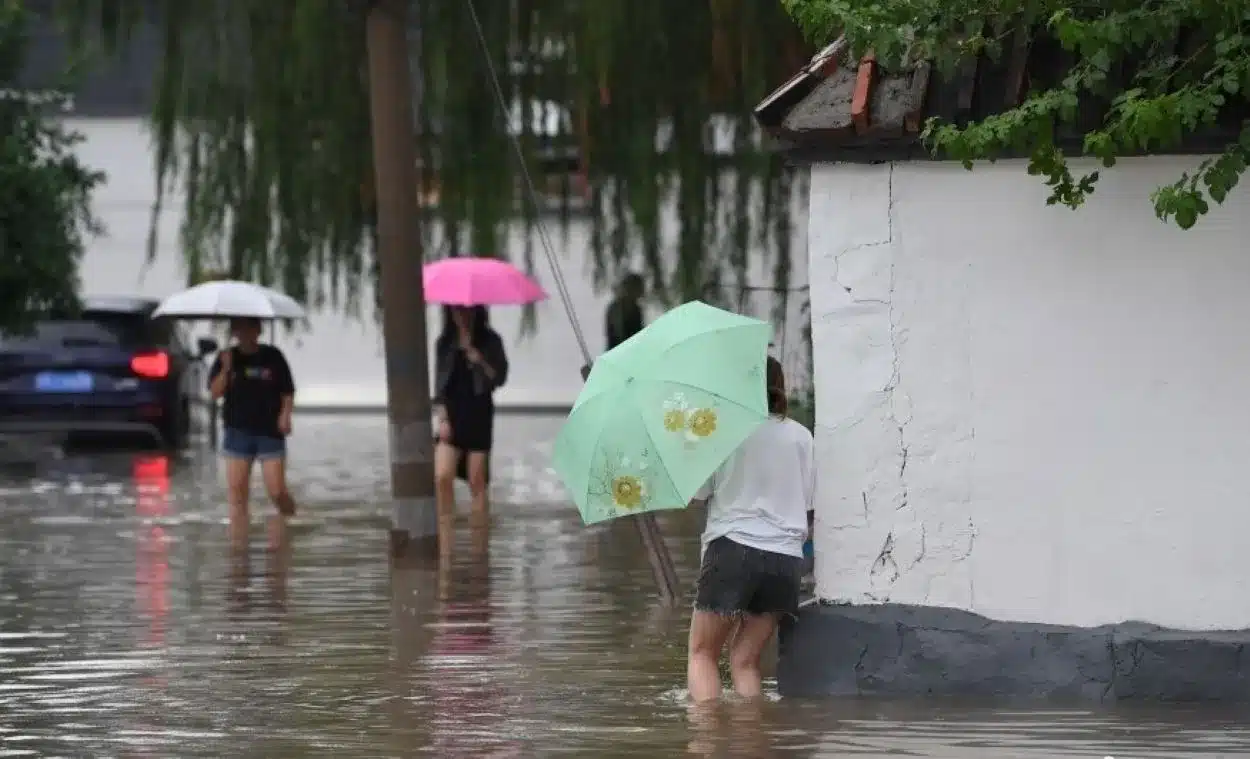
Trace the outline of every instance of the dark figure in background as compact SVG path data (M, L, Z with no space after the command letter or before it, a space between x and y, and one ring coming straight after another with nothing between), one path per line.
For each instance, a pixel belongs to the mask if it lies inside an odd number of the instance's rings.
M635 273L630 273L623 278L617 290L616 296L608 306L605 317L606 350L611 350L643 329L643 315L640 302L645 293L645 284L643 278Z
M489 325L487 310L482 306L468 307L445 307L443 329L436 342L435 387L438 444L435 453L435 470L440 546L445 553L450 551L455 512L454 484L461 463L472 494L472 523L485 523L488 519L487 489L489 454L493 444L494 391L506 382L508 364L502 340Z

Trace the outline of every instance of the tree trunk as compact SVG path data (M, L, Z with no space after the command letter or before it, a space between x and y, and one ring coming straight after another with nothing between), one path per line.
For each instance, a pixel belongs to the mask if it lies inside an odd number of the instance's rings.
M407 0L375 0L368 11L367 34L374 173L376 184L379 276L388 396L393 513L391 535L392 558L411 556L436 554L439 528L434 489L433 437L428 365L426 315L422 276L423 256L417 211L417 179L411 78L407 34Z

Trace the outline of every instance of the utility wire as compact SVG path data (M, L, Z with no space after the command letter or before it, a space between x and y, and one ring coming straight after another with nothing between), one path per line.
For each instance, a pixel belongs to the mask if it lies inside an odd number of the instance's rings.
M478 38L488 73L490 77L504 124L504 129L513 146L524 181L529 199L534 208L538 233L555 282L558 294L562 301L568 318L586 363L590 364L592 360L588 345L575 312L565 279L546 228L542 220L540 203L535 183L529 170L519 136L510 129L508 104L495 66L492 59L489 46L473 0L465 0Z

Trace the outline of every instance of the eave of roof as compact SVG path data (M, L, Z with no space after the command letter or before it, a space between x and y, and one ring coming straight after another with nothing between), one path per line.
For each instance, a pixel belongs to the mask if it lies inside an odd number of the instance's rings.
M925 61L901 71L885 70L870 52L853 58L842 39L836 53L818 55L813 62L757 107L755 115L763 130L773 137L776 149L795 162L825 161L866 162L944 158L932 155L920 142L925 122L932 117L962 126L1018 106L1030 91L1053 88L1071 68L1074 58L1051 38L1019 31L1008 41L1000 58L970 58L953 72L941 73ZM1238 134L1250 111L1242 104L1226 113L1220 124L1190 136L1183 144L1165 152L1172 154L1206 154L1222 151ZM1056 143L1071 154L1080 154L1085 132L1102 125L1110 97L1091 97L1082 102L1076 122L1057 129ZM1178 51L1183 46L1194 41L1178 41ZM1126 76L1137 67L1124 66Z

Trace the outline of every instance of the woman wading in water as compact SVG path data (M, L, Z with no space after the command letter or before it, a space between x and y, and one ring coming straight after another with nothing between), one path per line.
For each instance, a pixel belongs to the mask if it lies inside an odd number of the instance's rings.
M494 391L506 382L508 364L502 340L489 325L487 310L484 306L463 307L449 306L444 309L443 329L436 342L435 389L438 443L435 452L435 476L441 553L448 554L453 543L454 512L454 485L459 467L462 463L472 496L471 524L480 525L489 521L489 511L487 491L489 456L493 443Z
M223 453L226 460L231 532L237 540L246 541L249 522L249 497L251 473L254 462L259 461L266 490L281 517L294 516L296 505L287 488L285 473L286 438L291 432L295 388L290 368L282 352L274 346L260 343L261 323L257 318L232 319L231 331L236 343L219 353L210 370L209 390L214 399L223 399Z
M707 525L702 537L702 560L689 636L688 675L690 698L697 703L719 698L722 689L718 665L720 653L729 643L729 661L734 689L741 697L754 698L761 694L761 655L783 615L797 614L803 564L803 545L809 530L808 512L812 510L815 479L812 433L801 424L788 418L784 375L778 360L768 357L766 379L769 419L752 433L700 490L693 501L707 503Z

